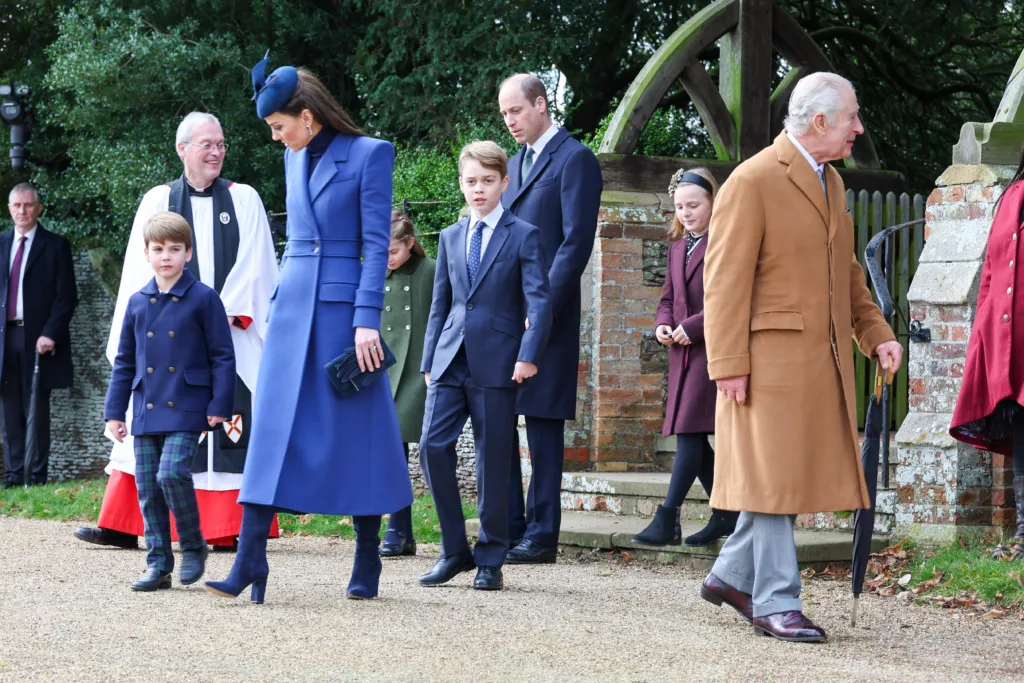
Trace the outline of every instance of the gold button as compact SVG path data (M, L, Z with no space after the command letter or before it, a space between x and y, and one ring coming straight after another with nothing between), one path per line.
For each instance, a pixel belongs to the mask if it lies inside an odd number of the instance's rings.
M157 298L155 297L151 297L150 299L150 303L153 304L157 303Z
M179 297L175 296L171 298L173 302L178 302L180 301Z
M386 329L389 331L393 330L392 329L392 326L390 325L388 325Z
M147 373L149 374L153 374L154 370L154 368L150 367L147 368Z
M405 308L406 311L409 311L410 310L410 306L408 305L406 305Z
M175 332L173 331L169 331L168 334L170 338L174 338L175 336Z
M149 338L153 338L154 334L152 331L148 331L150 332L147 332L147 337Z
M154 407L152 403L147 403L147 409L153 409L153 407Z
M386 306L385 309L385 311L389 312L391 311L391 307L390 306Z
M170 400L167 404L167 405L169 408L173 408L174 407L174 403L171 401Z
M386 292L390 292L391 290L390 286L386 286L385 290Z
M169 371L170 373L174 373L175 372L175 368L173 367L169 367Z
M407 285L405 286L404 287L404 291L409 291L410 289L411 288Z
M1005 322L1009 322L1010 318L1009 314L1004 314L1003 317L1003 321Z
M406 330L410 330L411 329L411 325L406 325L405 328Z

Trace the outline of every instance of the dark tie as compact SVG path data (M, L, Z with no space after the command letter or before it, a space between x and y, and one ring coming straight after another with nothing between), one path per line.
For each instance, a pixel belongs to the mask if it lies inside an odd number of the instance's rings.
M474 282L480 266L482 247L482 236L486 223L481 220L475 226L470 242L469 254L467 261L469 280L471 287Z
M524 155L522 166L522 181L525 181L529 176L534 164L534 151L532 147L528 147Z
M823 164L817 172L818 177L822 187L825 194L826 202L828 199L827 184L825 174L825 168Z
M17 312L17 303L20 284L22 264L24 253L26 237L22 235L19 239L19 243L10 272L7 297L7 320L15 320Z

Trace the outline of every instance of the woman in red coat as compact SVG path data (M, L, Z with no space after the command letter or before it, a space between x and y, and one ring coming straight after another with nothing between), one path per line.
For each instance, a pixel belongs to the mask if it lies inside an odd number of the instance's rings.
M1010 550L1001 545L996 551L997 556L1009 551L1015 559L1024 558L1024 408L1024 294L1024 269L1020 261L1024 254L1021 244L1024 237L1024 148L1021 161L1011 184L1000 198L990 232L976 309L976 316L970 337L962 385L954 412L950 432L954 438L976 447L1013 457L1013 483L1016 505L1016 531Z
M668 395L663 436L676 435L677 449L667 497L646 529L632 538L634 542L649 545L678 545L681 541L680 508L689 489L698 477L709 496L712 489L714 466L714 453L709 442L715 423L716 385L709 379L703 324L703 260L707 245L707 236L717 184L708 170L700 168L688 171L680 170L673 177L668 190L676 209L668 236L670 243L663 295L658 307L655 334L659 342L669 347L669 370ZM685 542L692 546L706 545L733 531L738 513L713 510L709 523L702 531L688 537Z

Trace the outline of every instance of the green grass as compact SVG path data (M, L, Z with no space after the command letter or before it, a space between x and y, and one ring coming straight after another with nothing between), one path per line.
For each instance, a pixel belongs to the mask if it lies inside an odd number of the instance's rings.
M910 570L912 575L911 586L919 586L934 577L936 572L941 573L942 577L938 584L921 595L933 594L947 596L964 594L977 596L980 600L1005 607L1024 608L1024 562L996 560L991 557L994 542L980 539L973 542L958 542L929 554L918 560Z
M64 482L35 487L0 490L0 516L61 521L80 521L93 524L98 517L107 479ZM350 517L279 514L279 522L285 534L303 536L333 536L352 539L354 532ZM417 542L432 543L440 542L440 528L432 499L428 494L415 499L413 507L413 525ZM476 517L475 505L463 501L463 512L467 519ZM388 522L383 521L382 530Z

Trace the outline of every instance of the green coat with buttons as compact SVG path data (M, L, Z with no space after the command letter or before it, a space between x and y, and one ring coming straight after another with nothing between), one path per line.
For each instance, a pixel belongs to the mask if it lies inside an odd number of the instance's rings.
M426 396L426 386L420 368L424 347L424 338L431 305L436 261L413 253L405 264L394 271L388 271L385 284L385 306L381 319L381 335L395 356L396 362L388 372L399 421L402 440L407 443L420 442Z

